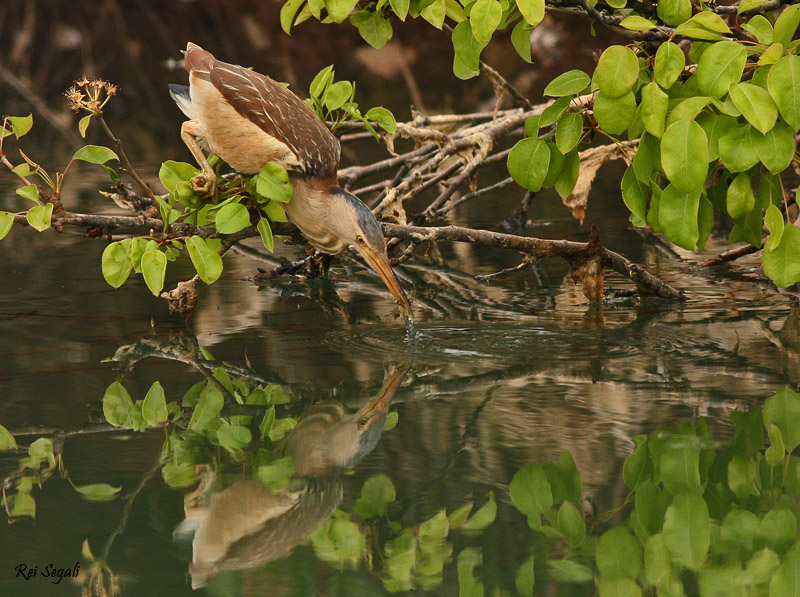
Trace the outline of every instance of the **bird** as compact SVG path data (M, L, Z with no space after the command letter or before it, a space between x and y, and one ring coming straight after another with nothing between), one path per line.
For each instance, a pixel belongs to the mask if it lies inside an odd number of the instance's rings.
M170 85L170 95L189 119L181 124L181 136L202 170L192 181L193 187L201 193L214 194L216 176L197 140L203 141L211 151L241 174L256 174L269 162L277 163L288 171L292 188L292 199L284 205L287 215L314 248L323 253L336 255L352 245L381 278L409 322L413 317L410 303L389 261L384 238L377 220L368 207L358 198L340 187L337 176L341 150L339 142L325 124L307 104L285 86L266 76L244 67L220 61L196 44L189 42L184 53L184 65L189 74L189 85Z
M383 432L389 408L409 368L409 363L400 363L388 374L379 392L354 413L339 402L327 399L309 407L283 441L279 451L292 459L294 472L288 487L281 491L271 491L259 479L241 478L223 488L219 472L207 463L196 468L200 481L198 488L184 497L185 518L173 532L175 541L192 542L193 559L189 569L194 589L200 588L221 571L256 569L273 560L284 557L316 530L331 516L343 499L342 471L357 462L375 448Z

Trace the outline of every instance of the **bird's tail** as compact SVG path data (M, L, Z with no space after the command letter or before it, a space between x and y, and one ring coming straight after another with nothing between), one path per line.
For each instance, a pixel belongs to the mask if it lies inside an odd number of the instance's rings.
M173 99L181 110L189 119L194 120L196 119L196 115L192 105L189 87L184 85L170 84L169 87L170 94Z

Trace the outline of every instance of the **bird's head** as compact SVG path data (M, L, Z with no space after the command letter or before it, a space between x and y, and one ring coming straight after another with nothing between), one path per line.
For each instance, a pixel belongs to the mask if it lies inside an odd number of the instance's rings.
M392 294L403 313L410 319L412 315L410 303L400 283L389 262L385 241L378 222L368 207L359 199L343 190L337 188L330 191L332 200L330 204L331 229L341 240L354 247L363 257L372 269L376 271Z

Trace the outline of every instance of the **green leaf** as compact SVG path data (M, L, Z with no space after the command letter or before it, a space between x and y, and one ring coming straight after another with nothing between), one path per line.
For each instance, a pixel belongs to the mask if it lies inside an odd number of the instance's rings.
M633 15L625 18L618 24L622 27L629 30L638 31L644 31L651 30L656 28L656 24L645 18L637 15Z
M800 56L790 55L784 57L771 67L767 80L767 86L770 94L783 118L795 131L800 129Z
M671 124L663 134L660 145L663 169L675 190L684 193L692 193L704 187L708 169L708 143L704 130L693 120L684 120Z
M127 391L121 383L117 382L113 382L106 390L102 400L104 416L109 423L115 426L119 426L128 428L132 428L134 407L133 401Z
M349 17L351 13L358 3L358 0L325 0L325 6L329 16L335 23L340 23Z
M699 238L698 216L699 206L699 200L702 189L686 193L679 190L671 183L664 190L660 198L658 212L658 222L670 241L687 250L693 250Z
M409 0L390 0L390 4L393 10L396 15L401 21L405 21L405 19L408 13L410 2Z
M75 159L97 164L104 164L113 159L118 161L119 159L116 153L107 147L92 145L88 145L81 148L74 154L73 159Z
M164 390L160 382L157 381L152 384L145 397L142 406L142 414L145 421L149 426L156 426L164 423L167 419L168 414L166 400Z
M580 114L573 112L569 112L562 117L558 122L555 135L556 139L556 145L562 154L566 154L578 145L583 132L583 119Z
M770 251L774 250L780 243L784 230L784 219L782 214L780 211L774 204L770 203L765 214L765 225L770 231L770 236L766 244L766 249Z
M649 184L645 184L639 181L631 165L626 170L621 182L622 197L625 204L634 216L642 222L646 222L646 213L647 199L650 193L650 189Z
M0 451L8 451L17 449L17 444L14 437L4 426L0 425Z
M0 241L8 234L12 227L14 220L15 214L8 212L0 211Z
M663 534L658 533L647 538L644 548L644 565L645 579L648 585L655 586L670 576L672 569L669 551L664 541Z
M250 216L246 207L239 203L230 203L225 205L216 212L215 219L216 226L219 232L225 234L232 234L240 231L250 225Z
M783 460L786 454L785 447L780 429L773 423L768 426L768 434L770 441L770 445L765 452L765 460L770 467L778 466ZM753 467L755 470L755 464L753 461Z
M707 504L701 496L691 492L685 492L675 496L672 503L667 509L663 530L664 542L671 554L674 563L696 571L700 569L707 555L710 543L711 527Z
M353 97L353 87L351 82L347 81L339 81L330 85L327 89L323 97L323 101L327 108L332 111L339 109ZM275 198L269 195L263 195L273 199ZM278 172L273 168L276 174ZM265 168L262 168L262 174Z
M760 44L769 45L773 42L773 33L774 35L772 24L764 16L759 14L754 16L747 22L742 25L742 28L752 34Z
M144 279L149 289L154 296L158 296L163 288L167 263L167 259L164 253L157 249L145 252L142 256L141 261L141 268Z
M531 32L532 28L524 20L520 20L513 29L511 35L511 42L518 55L527 63L532 63L531 48Z
M642 562L642 547L624 526L617 526L604 533L600 538L596 550L596 558L598 570L602 579L627 578L635 579L641 570Z
M159 172L159 178L163 186L171 193L175 193L178 183L185 181L189 181L198 174L198 169L187 163L168 160L162 163Z
M119 492L121 491L121 487L114 487L108 484L102 483L96 483L82 486L75 486L75 490L84 498L93 502L106 502L114 500Z
M675 26L684 22L691 17L692 8L690 0L660 0L657 4L657 11L658 17L668 25Z
M273 252L274 250L274 240L269 222L265 218L260 218L257 224L257 229L259 233L263 243L265 247L268 251Z
M708 140L708 155L710 162L719 158L719 141L720 137L728 133L737 123L735 119L726 115L721 115L705 112L698 115L695 120L703 129Z
M431 24L438 29L442 28L446 14L446 0L434 0L421 11L420 15Z
M223 269L222 257L215 250L210 247L208 242L204 238L197 236L191 236L186 241L186 246L189 252L190 258L199 276L206 284L210 284L217 280L221 274Z
M549 510L553 504L551 488L544 470L542 466L536 463L532 463L517 471L509 485L510 497L515 507L528 517L529 525L533 528L539 528L541 524L540 516Z
M270 200L269 202L261 204L262 211L272 222L287 222L288 220L284 209L281 204Z
M198 401L194 409L187 428L198 431L202 431L206 429L216 420L224 405L224 398L221 392L213 385L207 384L202 392Z
M647 132L658 138L662 137L665 130L665 123L669 100L667 94L663 92L656 82L652 82L641 88L641 117Z
M629 93L638 79L639 67L636 55L631 49L623 46L614 45L609 47L602 53L594 74L594 80L603 95L609 98L619 98Z
M281 7L279 19L283 30L287 35L290 35L291 29L295 21L295 17L300 9L306 2L306 0L287 0L285 4Z
M183 463L169 462L162 468L162 476L167 485L174 488L185 487L196 484L198 479L195 473L194 463L188 462Z
M734 456L728 464L727 475L728 487L740 501L746 499L752 492L757 471L757 467L756 463L753 459Z
M85 138L87 130L91 121L92 113L81 118L79 122L79 133L83 139Z
M14 134L16 139L19 139L30 131L33 125L33 117L31 113L27 116L23 117L9 117L8 120L11 125L11 129Z
M753 193L749 176L745 173L739 173L733 180L728 188L726 196L726 209L728 213L735 221L743 218L750 213L755 205L755 197Z
M269 464L259 466L257 472L257 477L271 493L278 494L286 491L294 474L294 466L291 457L283 457Z
M753 127L747 124L734 126L730 131L719 138L719 153L721 159L730 172L741 172L747 170L756 164L759 160L756 149L757 143L756 138L758 134Z
M769 597L780 597L791 596L795 597L800 595L800 549L796 544L784 557L780 567L770 580L769 591Z
M30 200L37 204L39 203L39 193L37 188L35 184L30 184L23 187L16 189L16 193L21 196Z
M480 54L487 43L480 43L473 35L470 23L467 21L463 21L454 28L452 35L452 41L456 59L460 60L467 69L476 75L479 71Z
M575 69L566 72L558 76L549 83L545 88L544 95L555 97L574 95L583 91L590 85L591 81L590 77L584 72L580 70Z
M235 425L224 421L216 431L218 444L230 452L236 452L244 449L252 442L252 434L248 428L240 425ZM260 475L262 466L258 468Z
M392 27L389 21L382 17L380 13L372 11L359 11L350 16L350 23L357 28L362 38L374 48L379 49L383 47L392 37L393 32Z
M516 0L516 4L525 21L530 25L535 27L537 25L543 20L545 12L545 0Z
M589 584L594 578L594 574L591 568L577 562L566 559L560 559L556 560L548 559L549 576L556 580L564 583L585 584Z
M794 5L786 8L777 19L775 23L773 41L775 43L780 43L785 49L792 41L800 23L800 5Z
M364 519L382 516L386 513L388 504L394 502L396 498L396 490L390 478L384 474L377 474L372 476L364 482L360 495L353 507L353 511Z
M515 582L518 593L523 596L534 596L535 577L534 556L532 555L522 563L518 569L515 579Z
M742 0L738 6L737 10L737 14L741 14L750 10L754 10L769 0Z
M535 138L526 138L518 142L510 152L507 162L508 171L517 183L524 188L533 191L540 190L547 174L550 157L550 151L545 141Z
M309 87L309 92L312 98L321 99L325 91L333 79L334 75L333 65L330 65L319 71L312 81Z
M683 120L692 120L699 116L701 112L713 99L706 96L696 96L684 99L675 104L667 119L666 124L667 128L673 124Z
M448 520L450 528L458 528L466 521L473 507L473 502L468 502L455 510L448 515Z
M479 43L488 43L501 21L503 10L498 0L477 0L472 6L469 16L469 20L471 25L473 34Z
M748 54L743 45L730 41L722 41L711 46L701 55L696 72L698 89L705 95L720 98L727 93L730 85L740 82Z
M758 58L758 64L761 66L766 66L775 64L784 56L784 47L780 44L773 44ZM756 81L755 76L754 77L753 82L759 84L759 86L765 87L768 86L760 81ZM760 69L755 72L758 74L766 72Z
M715 41L721 39L722 35L732 33L723 19L715 13L709 11L698 13L693 16L687 21L679 25L675 31L675 35L682 35L688 37L702 40Z
M768 429L771 424L775 424L781 432L787 450L790 454L800 443L800 394L786 388L782 388L764 402L763 415L764 426ZM784 235L794 228L800 236L800 231L792 226L787 226Z
M616 135L624 133L633 121L636 114L637 107L634 95L631 91L620 97L612 98L607 96L604 92L600 91L595 98L594 103L594 115L599 126L607 133L612 135Z
M656 82L664 89L669 89L676 81L684 69L686 57L678 45L672 42L665 42L659 46L655 56L654 73Z
M482 531L495 521L497 510L494 494L494 492L490 491L487 496L488 498L487 502L470 517L460 528L465 531Z
M48 229L51 224L51 220L53 209L53 203L49 203L45 205L38 205L28 210L26 218L31 227L41 232Z
M281 166L272 162L269 162L264 165L259 173L256 177L256 192L263 197L267 198L274 201L284 203L290 201L292 194L292 188L289 179L288 172Z
M548 127L557 122L567 111L572 100L570 97L560 97L547 107L542 112L538 119L538 124L539 128ZM534 117L531 117L527 120L530 120Z
M661 473L661 479L666 489L673 494L677 494L686 491L702 494L703 490L700 474L700 450L694 446L674 445L669 444L664 446L663 450L660 455L659 462ZM665 197L669 188L668 187L662 196L660 211L664 210ZM658 218L663 222L661 212ZM693 243L690 248L695 248Z
M778 113L777 106L765 89L750 83L740 83L730 86L730 96L736 106L748 122L762 133L769 131L775 124Z
M767 512L760 521L759 526L753 539L753 547L757 549L766 546L774 549L781 550L785 548L794 541L796 530L796 520L791 511L785 508L775 507Z
M384 130L390 134L394 134L396 130L396 120L392 112L385 108L381 107L374 107L366 112L365 118L369 121L375 121Z
M565 198L571 194L576 184L580 171L580 158L577 149L573 149L570 153L564 156L564 162L561 169L554 186L560 197Z
M127 239L109 244L104 251L102 257L102 272L104 277L108 284L115 288L119 288L127 279L130 274L132 267L132 263L130 255L130 239Z
M557 517L558 530L571 542L578 542L585 536L586 532L585 520L579 511L570 501L564 501L559 509Z

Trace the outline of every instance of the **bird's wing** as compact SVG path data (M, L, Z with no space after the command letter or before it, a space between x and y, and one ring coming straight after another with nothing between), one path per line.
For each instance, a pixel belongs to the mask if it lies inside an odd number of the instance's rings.
M231 106L241 115L258 126L262 131L290 150L296 157L303 174L322 177L335 176L340 156L340 143L309 106L287 88L268 77L242 67L217 60L208 52L190 42L185 55L186 69L196 76L209 80Z

